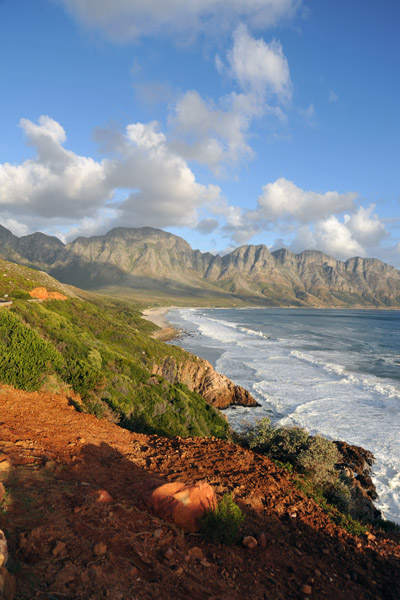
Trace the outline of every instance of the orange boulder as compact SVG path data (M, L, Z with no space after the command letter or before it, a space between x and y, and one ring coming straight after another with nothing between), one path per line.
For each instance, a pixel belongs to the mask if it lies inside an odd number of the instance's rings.
M142 487L142 495L147 506L151 507L158 516L166 520L171 521L187 532L193 532L198 531L200 518L206 510L215 509L217 505L216 495L214 490L208 483L203 482L193 485L187 485L182 482L178 482L168 483L161 480L149 479Z

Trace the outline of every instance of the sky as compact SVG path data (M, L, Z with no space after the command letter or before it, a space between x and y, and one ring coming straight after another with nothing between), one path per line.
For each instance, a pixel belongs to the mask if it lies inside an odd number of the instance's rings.
M343 261L354 256L378 258L400 268L400 37L400 3L396 0L186 0L0 0L0 223L18 236L40 231L68 242L78 237L103 234L115 227L158 227L184 237L195 249L224 253L242 244L266 244L272 251L283 246L297 253L307 249L318 249Z

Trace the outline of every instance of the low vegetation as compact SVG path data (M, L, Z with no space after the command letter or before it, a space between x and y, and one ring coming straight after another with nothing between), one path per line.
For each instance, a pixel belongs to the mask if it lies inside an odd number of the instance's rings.
M259 452L266 454L279 465L286 468L296 476L301 475L296 484L318 503L327 513L333 522L341 526L354 535L359 535L366 532L366 526L360 522L363 518L354 496L354 491L351 484L335 466L342 461L342 456L334 443L318 435L312 436L305 429L298 427L273 427L269 418L263 418L247 428L242 437L242 443Z
M222 498L216 509L206 511L200 523L201 531L210 542L231 545L237 540L239 534L239 530L244 520L244 515L239 507L233 500L231 494L225 494Z
M69 299L62 302L56 300L39 303L14 300L12 307L0 310L0 379L21 389L36 390L56 380L61 388L67 386L81 396L80 409L105 417L133 431L165 435L226 437L228 425L218 411L204 401L202 397L180 384L171 384L161 377L152 374L153 366L170 354L181 360L188 356L179 348L165 345L149 337L149 333L155 329L154 325L140 318L139 308L126 303L101 299L91 300Z

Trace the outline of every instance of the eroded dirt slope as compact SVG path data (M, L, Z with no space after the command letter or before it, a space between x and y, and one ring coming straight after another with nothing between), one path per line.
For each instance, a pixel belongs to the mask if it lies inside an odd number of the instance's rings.
M0 450L12 459L12 467L1 472L6 494L0 514L0 526L8 537L10 556L9 567L17 577L17 598L98 600L105 597L113 600L182 599L248 599L279 600L307 598L345 600L394 600L400 598L400 548L398 539L381 534L375 539L355 538L331 523L317 505L294 487L289 477L266 458L231 444L211 439L169 439L130 433L112 424L75 411L66 397L40 393L30 393L0 387ZM229 490L246 514L241 536L265 534L266 545L250 550L238 544L230 548L208 543L198 534L182 534L177 528L153 515L142 502L140 488L143 481L154 476L191 483L206 480L214 486L219 496ZM110 493L112 501L101 504L97 491L102 489Z

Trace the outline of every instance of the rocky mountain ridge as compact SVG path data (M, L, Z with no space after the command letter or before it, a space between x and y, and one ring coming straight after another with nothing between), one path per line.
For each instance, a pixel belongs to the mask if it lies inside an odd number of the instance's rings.
M80 237L66 245L56 238L37 233L19 238L0 225L0 258L44 270L61 281L86 289L126 289L134 294L136 290L161 291L174 298L189 297L198 302L207 297L216 304L220 301L231 305L239 303L272 306L346 307L351 306L380 307L400 307L400 271L376 259L355 257L343 262L318 251L307 250L297 255L284 248L271 253L265 245L244 245L224 256L194 250L182 238L160 230L147 227L138 229L116 228L103 235L88 238Z

